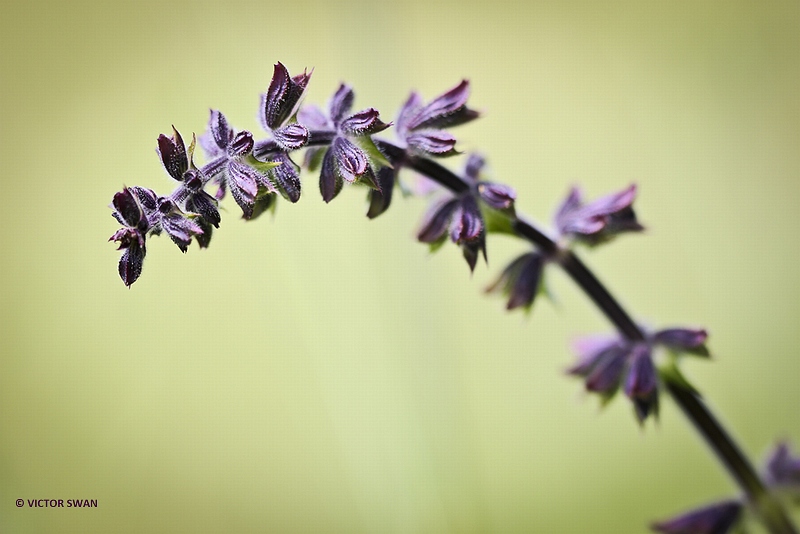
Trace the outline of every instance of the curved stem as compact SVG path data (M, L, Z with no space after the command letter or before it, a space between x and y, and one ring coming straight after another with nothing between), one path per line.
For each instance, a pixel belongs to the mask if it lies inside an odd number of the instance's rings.
M687 418L691 421L751 503L769 531L774 534L797 534L797 530L782 506L767 489L754 468L733 439L696 393L682 381L668 373L661 373L666 389ZM516 235L532 243L555 259L619 331L626 338L633 341L645 341L644 333L620 304L580 259L571 251L560 248L558 244L534 226L518 218L514 218L511 223ZM404 163L411 168L457 193L467 190L468 185L461 177L430 159L414 156L407 156ZM403 150L398 147L384 142L392 150Z
M609 293L605 287L572 251L566 251L560 258L559 264L586 293L625 337L634 341L642 341L646 338L641 330L613 296Z

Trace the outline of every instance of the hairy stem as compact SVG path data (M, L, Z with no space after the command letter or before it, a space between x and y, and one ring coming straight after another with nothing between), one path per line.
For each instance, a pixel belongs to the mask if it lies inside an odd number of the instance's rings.
M774 534L798 534L796 529L782 506L769 492L753 467L731 436L694 391L690 389L682 382L662 373L666 389L687 418L691 421L748 499L769 531ZM645 335L631 317L600 281L572 251L563 249L549 237L528 222L516 218L511 222L516 235L532 243L554 258L626 339L637 341L645 340ZM429 159L410 155L403 162L409 167L457 193L467 190L468 186L463 179L448 169ZM388 143L382 142L393 150L403 150Z

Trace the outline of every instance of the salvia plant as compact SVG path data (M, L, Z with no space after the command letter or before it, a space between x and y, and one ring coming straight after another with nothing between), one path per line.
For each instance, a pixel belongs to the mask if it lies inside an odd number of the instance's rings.
M471 271L486 253L487 234L504 233L521 239L525 250L504 269L488 290L503 294L507 308L529 310L543 287L543 273L548 268L562 268L612 323L616 332L575 342L576 359L567 373L581 379L586 389L607 402L622 390L640 424L658 415L660 395L668 394L701 434L741 490L727 501L709 504L650 525L654 531L664 533L721 534L744 530L748 521L759 521L773 534L797 533L786 507L800 502L800 457L794 456L786 443L779 443L760 471L754 467L678 368L683 357L709 358L705 329L677 326L651 330L636 322L573 251L581 244L591 248L607 244L620 234L643 230L632 207L637 193L635 184L599 199L587 200L579 189L573 187L556 211L553 235L549 235L517 213L515 189L487 179L482 155L469 154L457 172L438 161L460 154L452 129L476 119L480 114L467 106L469 83L465 80L429 102L413 91L393 122L384 122L374 107L354 111L355 92L346 84L339 85L325 109L301 105L312 72L291 76L284 64L276 63L270 84L260 100L259 118L266 135L258 141L250 131L233 129L221 111L211 110L206 133L188 141L175 129L158 137L156 151L175 189L166 197L139 186L126 187L112 197L112 215L122 227L110 237L122 252L118 269L123 283L129 287L141 276L149 237L165 233L185 253L194 239L201 248L207 247L221 220L218 204L229 193L248 221L273 208L281 196L293 204L301 197L300 168L317 175L323 200L330 203L347 184L359 183L368 186L368 218L376 218L390 207L395 189L410 190L399 179L408 172L423 176L446 192L429 210L419 228L416 238L436 250L450 241L459 247ZM194 157L198 141L207 163L198 166ZM393 141L385 134L394 131Z

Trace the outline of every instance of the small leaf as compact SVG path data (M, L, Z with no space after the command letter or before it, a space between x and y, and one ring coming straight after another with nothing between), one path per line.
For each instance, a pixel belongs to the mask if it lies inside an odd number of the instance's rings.
M378 148L370 136L362 136L351 139L353 142L358 145L367 156L373 168L377 170L382 167L394 168L391 163Z
M279 161L269 161L263 162L257 159L250 153L246 158L246 163L260 172L265 173L283 164Z
M489 233L499 233L512 235L516 235L513 226L513 213L510 214L504 210L503 211L492 208L482 202L481 210L486 226L486 231Z
M671 384L696 395L699 397L700 395L699 391L683 376L678 367L675 358L671 358L668 362L659 366L658 371L659 375L663 382Z

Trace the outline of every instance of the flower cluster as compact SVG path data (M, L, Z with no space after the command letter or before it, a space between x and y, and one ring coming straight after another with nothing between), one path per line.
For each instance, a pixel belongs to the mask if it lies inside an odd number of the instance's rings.
M636 193L636 185L631 185L627 189L601 198L589 203L584 203L580 189L576 187L572 189L557 211L555 218L555 223L560 235L591 245L595 245L609 241L618 234L625 232L636 232L644 229L636 219L632 206Z
M384 130L390 126L380 120L378 110L370 108L350 114L356 93L349 86L341 84L329 103L327 116L317 107L302 108L298 119L320 133L312 133L312 137L319 136L329 140L329 147L315 149L311 157L322 158L320 177L320 191L325 202L329 202L341 191L344 181L351 183L360 181L374 188L378 187L375 177L374 163L367 154L371 141L369 136ZM378 153L375 148L372 153Z
M459 194L451 195L435 204L428 212L418 233L419 241L430 244L435 248L441 246L448 237L462 248L463 255L472 271L475 267L479 252L486 258L486 248L485 243L487 226L480 208L481 204L488 208L512 212L516 194L512 188L504 185L481 180L480 175L485 163L484 159L476 154L470 154L462 177L467 186L465 190Z
M423 106L421 95L413 91L400 111L397 122L397 134L404 142L406 147L417 153L434 156L447 156L458 154L455 149L456 137L442 129L459 125L475 119L480 115L477 111L469 109L466 104L469 94L469 84L467 80L462 80L460 84Z
M578 356L578 363L569 369L567 373L584 378L586 390L598 394L605 400L612 398L621 386L624 392L633 402L637 418L641 422L658 410L658 374L653 358L654 349L660 346L677 353L687 353L708 357L709 353L705 345L708 333L704 330L673 328L659 331L649 335L642 341L634 341L619 336L584 338L574 342L574 349Z

